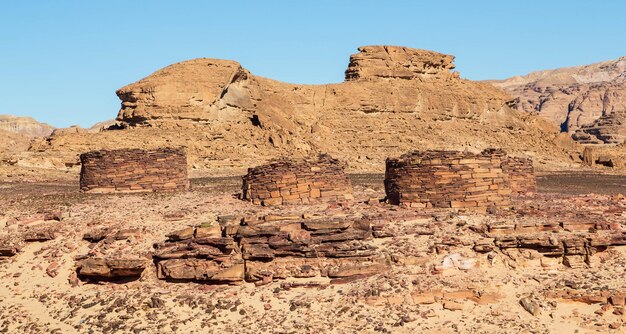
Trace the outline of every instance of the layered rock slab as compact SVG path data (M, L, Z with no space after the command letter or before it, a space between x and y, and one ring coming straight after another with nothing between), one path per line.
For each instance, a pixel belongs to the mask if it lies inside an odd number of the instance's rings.
M235 283L242 281L269 283L272 279L324 277L339 278L367 276L387 270L389 261L369 241L372 237L372 228L367 221L304 219L272 221L250 225L232 224L220 226L189 228L175 233L169 237L167 242L156 244L154 256L157 264L157 276L162 279L177 281L182 280Z

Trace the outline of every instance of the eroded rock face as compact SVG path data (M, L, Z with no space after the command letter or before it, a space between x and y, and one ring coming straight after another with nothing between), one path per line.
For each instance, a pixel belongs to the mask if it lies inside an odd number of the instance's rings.
M238 62L204 58L200 58L168 66L137 82L121 88L115 92L122 101L122 107L119 112L118 119L131 123L144 122L151 118L174 117L196 119L204 118L202 111L214 104L220 99L222 94L232 82L237 80L238 75L243 75L244 71Z
M244 171L249 165L258 165L279 157L300 158L325 153L349 163L348 170L382 171L385 157L401 154L417 147L428 149L466 149L479 152L488 147L501 147L512 153L526 154L527 150L552 161L567 162L570 156L552 142L559 129L536 117L521 114L509 108L511 97L489 84L464 80L449 71L454 68L453 57L433 52L402 47L368 46L353 55L343 83L322 85L289 84L253 75L236 62L202 58L174 64L117 91L123 105L117 117L123 129L96 133L59 134L32 146L31 151L54 152L55 159L75 159L76 153L97 149L113 149L131 146L146 149L162 146L185 146L191 167Z
M17 161L10 158L13 155L20 152L28 149L30 144L31 140L28 136L20 134L5 130L0 129L0 136L2 139L2 145L0 145L0 159L4 162L11 164L17 163Z
M576 67L534 72L526 76L509 78L505 80L491 82L496 86L502 88L516 97L515 107L521 111L538 113L565 131L574 134L574 139L583 143L602 143L613 144L623 142L626 129L626 56L617 60Z
M366 46L358 48L359 53L355 54L350 57L350 63L346 72L346 80L355 80L373 78L393 78L412 79L420 77L439 77L446 78L454 75L449 71L455 68L453 63L454 56L442 54L426 50L418 50L405 47L385 46Z
M236 62L212 59L196 59L171 65L135 83L122 88L116 92L122 101L122 106L117 119L132 126L144 123L155 125L166 119L192 119L198 121L224 120L223 114L234 108L239 116L255 117L261 126L294 132L300 123L317 111L342 113L347 111L368 113L383 112L406 113L435 113L441 117L474 118L490 111L497 112L504 107L509 97L497 90L485 85L462 80L450 73L454 57L430 51L388 46L368 46L359 48L360 52L351 56L350 64L346 72L346 82L341 84L319 85L304 85L288 84L252 75Z
M600 117L590 124L582 126L571 136L576 140L582 143L589 144L617 144L624 143L626 139L626 109L620 111L616 111L604 114Z

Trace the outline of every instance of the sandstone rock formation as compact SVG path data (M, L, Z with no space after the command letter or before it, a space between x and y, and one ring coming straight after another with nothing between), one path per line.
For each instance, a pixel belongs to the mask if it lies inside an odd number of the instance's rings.
M360 220L322 217L316 217L305 219L299 216L267 216L259 221L242 223L233 220L222 224L207 224L195 228L191 227L172 233L166 242L155 244L155 257L158 278L177 281L240 282L244 280L266 284L274 279L319 277L342 278L350 278L363 277L382 272L388 269L388 261L371 241L374 227L372 223L364 218Z
M0 165L13 165L17 164L19 159L17 157L19 154L28 150L32 141L36 138L42 138L50 135L55 128L45 123L41 123L30 117L24 117L9 115L0 115Z
M454 57L449 55L444 55L430 51L425 51L417 52L413 49L402 47L376 46L366 46L359 48L360 53L351 56L349 65L346 71L346 80L355 80L371 78L394 78L413 79L421 77L435 77L448 78L452 76L458 76L457 72L453 73L449 71L455 68L453 63Z
M621 169L626 168L626 142L616 146L590 146L585 148L582 155L584 163L589 166L602 166Z
M585 143L602 143L613 144L623 142L626 138L626 56L616 60L603 62L584 66L534 72L524 76L514 77L504 80L491 82L496 86L502 88L516 97L515 108L521 111L530 112L535 112L549 120L554 124L560 126L562 130L574 135L575 140Z
M0 147L0 159L4 162L12 164L17 163L17 161L10 158L13 155L20 152L26 151L29 147L31 140L31 138L25 135L5 130L0 129L0 137L2 139Z
M0 115L0 130L3 130L20 134L30 137L45 137L51 134L54 129L55 128L45 123L41 123L30 117L24 117L9 115Z
M98 279L109 278L134 277L139 277L146 267L145 260L137 259L116 259L94 258L81 259L77 264L77 270L79 275L85 277L93 277Z
M453 57L429 51L390 46L359 47L359 53L351 56L345 82L325 85L290 84L252 75L237 62L204 58L191 60L168 66L141 80L116 91L123 103L117 118L122 129L96 133L57 133L32 147L31 151L61 159L57 166L76 160L77 152L128 147L151 148L162 146L185 146L192 168L209 168L216 173L242 173L248 167L279 157L308 157L323 152L349 163L348 170L375 171L383 172L384 158L416 149L465 149L478 152L488 147L504 147L508 152L533 156L538 164L562 165L570 163L572 153L555 146L553 141L559 130L537 117L517 112L509 108L512 98L491 85L462 79L451 71Z

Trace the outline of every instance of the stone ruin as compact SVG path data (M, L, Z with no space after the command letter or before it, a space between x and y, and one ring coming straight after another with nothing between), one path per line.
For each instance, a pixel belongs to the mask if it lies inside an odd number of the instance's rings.
M512 191L512 195L531 194L537 192L537 183L534 171L533 162L531 158L515 157L507 156L502 162L501 167Z
M322 155L316 160L284 160L248 169L248 173L243 178L242 198L255 204L269 206L287 204L305 204L317 202L339 202L352 199L352 185L338 160Z
M96 192L100 193L109 192L140 192L179 191L189 189L189 182L187 174L187 161L184 149L162 148L154 150L128 149L92 151L80 155L81 164L80 181L80 187L82 191Z
M408 153L396 159L386 159L385 188L387 199L391 204L422 208L470 208L483 209L493 206L497 207L509 205L511 201L511 193L526 193L536 191L536 183L532 166L532 160L528 159L508 157L502 150L489 149L477 154L467 152L430 150L422 152L417 151Z

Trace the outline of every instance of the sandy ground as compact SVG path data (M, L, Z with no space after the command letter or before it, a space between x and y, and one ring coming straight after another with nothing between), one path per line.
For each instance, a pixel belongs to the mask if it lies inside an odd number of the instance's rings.
M257 207L238 200L239 178L197 178L192 181L192 192L164 194L91 195L78 193L73 173L34 178L26 172L0 180L0 236L17 239L28 228L51 227L57 231L57 237L49 241L25 243L18 255L0 259L0 332L15 333L386 333L626 333L624 307L607 302L607 295L626 293L626 246L612 246L594 255L589 264L569 266L555 262L530 249L477 252L472 247L485 236L480 230L492 224L540 224L579 219L606 223L622 230L626 225L626 200L616 194L626 194L626 175L546 175L539 177L539 193L533 197L517 199L511 211L494 214L432 210L408 210L381 204L366 204L368 198L383 198L382 175L352 175L356 194L355 203L346 207L312 206L308 208L288 207L282 209ZM300 214L304 212L324 213L330 216L349 213L373 213L389 215L387 225L393 236L372 240L382 252L395 260L389 271L341 284L322 277L306 279L307 287L297 287L304 279L277 280L265 285L246 283L232 286L197 283L173 283L157 279L153 266L149 266L138 279L130 281L98 281L75 278L76 256L92 253L133 255L151 261L153 243L164 241L167 234L182 228L216 220L220 215L257 216L272 214ZM127 239L114 241L105 245L83 240L84 233L103 227L118 229L136 228L139 232ZM538 310L534 316L521 305L522 298L530 301ZM584 296L576 298L557 295L561 291ZM47 220L42 213L55 214L59 220Z

